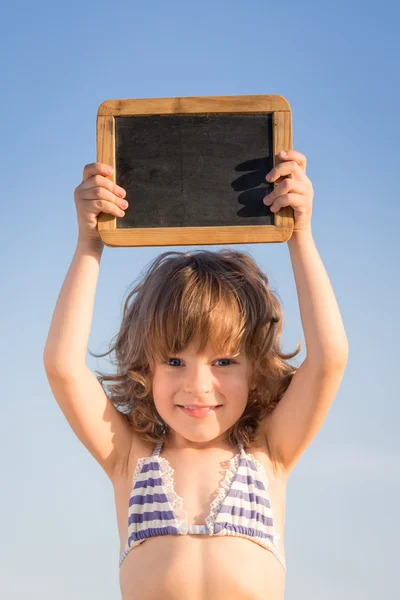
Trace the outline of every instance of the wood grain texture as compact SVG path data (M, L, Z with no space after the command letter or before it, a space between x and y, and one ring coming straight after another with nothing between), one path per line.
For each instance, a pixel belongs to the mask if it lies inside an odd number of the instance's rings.
M290 111L290 105L284 97L277 95L242 95L244 96L192 97L162 98L144 99L130 99L108 100L99 105L98 116L118 116L164 114L195 114L224 112L222 113L243 112L263 112Z

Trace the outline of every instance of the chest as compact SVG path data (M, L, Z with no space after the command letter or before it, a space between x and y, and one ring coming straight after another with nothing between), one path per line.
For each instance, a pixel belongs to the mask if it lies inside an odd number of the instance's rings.
M174 471L171 475L174 490L178 497L182 498L182 508L187 514L188 525L203 525L210 512L211 505L213 502L223 490L223 484L227 485L234 475L236 469L238 457L231 460L228 458L217 461L213 460L203 460L200 462L179 458L179 469L178 462L172 457L168 459L168 464Z

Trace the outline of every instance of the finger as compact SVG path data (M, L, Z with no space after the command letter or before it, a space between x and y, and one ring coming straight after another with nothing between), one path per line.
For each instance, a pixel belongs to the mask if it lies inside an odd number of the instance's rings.
M117 196L121 198L125 197L126 193L125 189L115 184L109 179L101 175L97 174L84 181L78 186L77 191L82 190L87 190L93 187L102 187L112 192Z
M280 178L284 176L293 175L295 179L301 181L305 179L305 173L296 161L289 161L287 162L283 162L277 165L267 174L266 179L269 182L273 182Z
M103 163L96 162L88 164L84 167L83 174L83 182L94 175L99 174L105 177L110 177L113 172L108 170L113 168L111 166Z
M270 208L271 212L276 213L282 208L287 206L291 206L292 208L301 207L303 203L303 198L302 194L290 193L285 195L279 196Z
M279 196L289 194L287 193L305 194L307 186L306 182L293 179L285 179L272 190L263 200L265 205L271 205Z
M280 151L279 156L280 160L287 161L291 161L291 160L295 161L306 173L306 170L307 160L305 155L301 153L294 150L289 150L285 151Z
M117 205L123 209L127 208L123 204L124 200L119 196L113 193L113 190L107 189L101 185L97 186L93 185L85 187L86 184L82 184L76 190L75 194L76 200L85 201L98 200L97 206L101 209L101 202L111 202Z

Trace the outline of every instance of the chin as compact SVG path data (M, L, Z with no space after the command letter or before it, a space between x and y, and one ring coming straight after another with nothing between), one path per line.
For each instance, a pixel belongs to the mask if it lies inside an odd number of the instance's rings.
M181 431L178 429L173 429L173 435L181 437L190 442L204 443L212 441L224 435L224 432L220 430L216 431L207 430L204 427L203 431L199 430L195 432L191 432L187 430Z
M228 441L227 434L230 428L228 426L226 429L205 427L200 427L195 430L187 428L175 427L171 424L169 427L170 440L178 441L182 444L189 444L209 445L213 442L224 443Z

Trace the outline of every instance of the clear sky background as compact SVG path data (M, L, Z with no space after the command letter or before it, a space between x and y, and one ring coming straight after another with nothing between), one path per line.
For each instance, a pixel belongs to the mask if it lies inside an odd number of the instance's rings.
M1 426L0 596L6 600L107 600L119 598L118 568L119 548L112 486L100 467L74 435L52 395L42 364L43 350L56 301L75 249L78 231L73 194L85 164L96 160L96 111L106 99L269 94L284 95L292 107L294 148L308 156L308 174L314 185L313 234L339 302L349 341L350 355L342 385L323 428L301 458L289 479L285 538L288 568L285 600L367 600L398 597L400 463L398 367L399 329L399 72L399 3L358 0L314 1L272 3L265 0L182 2L58 2L15 0L2 7L1 63L2 89L0 96L3 227L1 237L1 314L3 382ZM89 346L94 353L105 352L119 326L125 292L149 261L162 251L187 247L106 249L102 259ZM290 352L303 337L297 296L287 243L232 246L250 252L280 296L285 315L283 349ZM108 370L109 361L87 357L92 370ZM305 359L304 349L293 364Z

